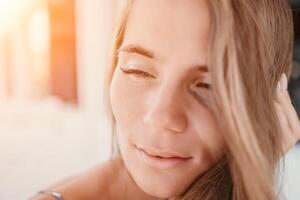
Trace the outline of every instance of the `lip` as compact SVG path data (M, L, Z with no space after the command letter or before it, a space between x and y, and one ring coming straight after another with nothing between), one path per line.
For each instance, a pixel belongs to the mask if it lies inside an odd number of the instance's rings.
M138 155L141 159L142 161L151 166L162 169L167 169L177 167L182 165L186 163L193 158L190 156L181 155L177 153L160 150L158 150L151 148L144 148L136 146L136 148Z

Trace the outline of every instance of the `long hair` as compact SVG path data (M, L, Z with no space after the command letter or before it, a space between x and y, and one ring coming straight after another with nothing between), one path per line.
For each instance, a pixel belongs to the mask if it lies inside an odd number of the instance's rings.
M205 200L274 200L279 199L279 192L276 192L276 183L279 166L279 161L283 154L282 145L282 133L274 105L277 83L282 73L286 73L289 78L292 64L293 33L292 12L287 0L278 0L274 1L268 0L215 0L208 2L212 21L210 38L208 63L211 69L212 81L212 110L216 117L225 139L226 145L225 157L198 178L181 196L173 199L194 200L198 199ZM118 61L117 50L122 44L127 21L134 0L127 0L118 19L115 29L115 36L110 54L111 58L106 70L105 83L105 94L107 113L112 123L113 131L116 123L112 112L109 97L109 89L113 74Z

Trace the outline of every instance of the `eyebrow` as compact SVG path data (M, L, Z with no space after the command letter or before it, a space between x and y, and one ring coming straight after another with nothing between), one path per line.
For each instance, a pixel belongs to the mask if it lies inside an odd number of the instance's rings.
M117 53L122 52L132 53L136 53L149 58L151 59L155 59L155 53L142 47L137 45L129 44L130 45L121 46L117 51ZM209 72L207 65L197 65L191 68L193 69L197 69L197 71L199 71L203 73L205 73Z
M134 45L130 44L125 46L120 47L117 51L118 53L124 51L122 52L132 53L136 53L152 59L155 59L155 56L153 52L137 45Z
M196 65L195 68L199 71L205 73L209 72L208 67L205 65Z

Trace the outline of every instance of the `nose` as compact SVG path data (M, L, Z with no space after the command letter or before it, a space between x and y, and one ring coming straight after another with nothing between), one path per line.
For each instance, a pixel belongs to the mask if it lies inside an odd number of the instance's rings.
M176 133L183 133L187 127L187 120L186 116L184 112L184 103L181 95L175 90L171 91L171 90L166 88L161 90L158 92L153 94L148 104L148 110L144 116L143 120L145 124L151 126L149 127L158 131L170 131Z

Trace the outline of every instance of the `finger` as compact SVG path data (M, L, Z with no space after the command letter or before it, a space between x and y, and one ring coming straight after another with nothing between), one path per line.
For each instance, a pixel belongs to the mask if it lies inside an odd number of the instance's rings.
M280 104L275 101L274 100L274 105L276 110L280 125L282 136L282 147L284 152L287 152L290 148L294 146L295 140L293 135L291 129L284 112Z
M284 112L282 108L279 103L278 104L275 100L274 102L275 108L279 121L281 129L286 132L285 130L290 131L290 127Z
M289 95L287 90L281 91L283 90L281 90L277 92L278 103L279 103L285 115L290 126L294 133L295 131L298 133L300 125L299 119L296 111L291 101L291 99Z

